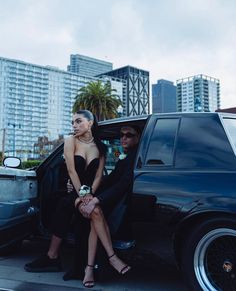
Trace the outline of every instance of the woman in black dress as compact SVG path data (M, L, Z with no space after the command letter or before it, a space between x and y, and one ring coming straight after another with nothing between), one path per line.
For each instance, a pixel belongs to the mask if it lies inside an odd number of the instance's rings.
M96 128L97 124L92 113L87 110L80 110L73 115L72 126L73 124L74 135L67 138L64 145L64 154L68 172L70 178L74 188L73 194L75 208L78 208L80 212L82 206L88 203L93 197L93 195L97 190L102 178L105 161L105 156L106 150L105 146L96 135ZM88 263L85 269L85 276L83 282L85 287L94 287L94 280L93 271L97 245L97 239L99 238L107 253L111 264L116 270L122 274L126 273L130 268L115 255L111 240L109 228L100 207L96 207L88 219L91 219L91 229L88 242Z

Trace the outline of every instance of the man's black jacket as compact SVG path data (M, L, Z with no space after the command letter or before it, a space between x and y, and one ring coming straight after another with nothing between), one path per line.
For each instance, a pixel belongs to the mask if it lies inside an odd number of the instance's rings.
M99 199L101 207L107 209L105 210L112 209L117 205L118 201L119 202L128 194L132 193L133 181L133 172L135 157L136 157L137 147L135 147L128 152L127 156L123 159L118 161L115 166L114 170L105 178L96 196Z
M127 237L130 230L129 216L130 212L129 210L131 203L133 183L133 171L134 165L137 149L137 147L133 147L128 153L125 159L119 160L116 164L114 169L109 175L105 177L104 181L99 189L96 196L100 200L100 205L108 222L110 231L113 237L119 237L123 238Z

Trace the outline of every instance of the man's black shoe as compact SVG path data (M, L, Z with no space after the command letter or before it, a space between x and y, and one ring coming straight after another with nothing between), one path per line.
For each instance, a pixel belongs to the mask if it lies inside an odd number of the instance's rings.
M30 263L26 264L24 267L25 270L29 272L57 272L61 271L61 263L59 258L53 259L49 258L48 255L44 255Z

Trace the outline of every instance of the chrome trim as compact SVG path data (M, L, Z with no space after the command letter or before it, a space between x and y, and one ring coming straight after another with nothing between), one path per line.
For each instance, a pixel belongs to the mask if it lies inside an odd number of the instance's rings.
M211 243L212 242L216 239L222 236L231 235L235 237L236 237L236 230L227 228L219 228L213 230L209 232L203 237L201 239L198 243L194 253L194 270L196 277L197 280L199 284L204 291L219 291L219 290L215 288L209 280L206 272L205 263L205 256L208 248Z

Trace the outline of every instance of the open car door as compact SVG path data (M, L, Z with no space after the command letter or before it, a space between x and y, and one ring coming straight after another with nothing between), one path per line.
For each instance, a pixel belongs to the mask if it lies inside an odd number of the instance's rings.
M37 183L36 172L32 170L31 171L13 168L17 163L17 158L6 158L3 162L5 166L0 168L0 251L1 251L20 245L21 241L31 233L31 225L32 219L37 212L35 205L35 201L37 197Z

